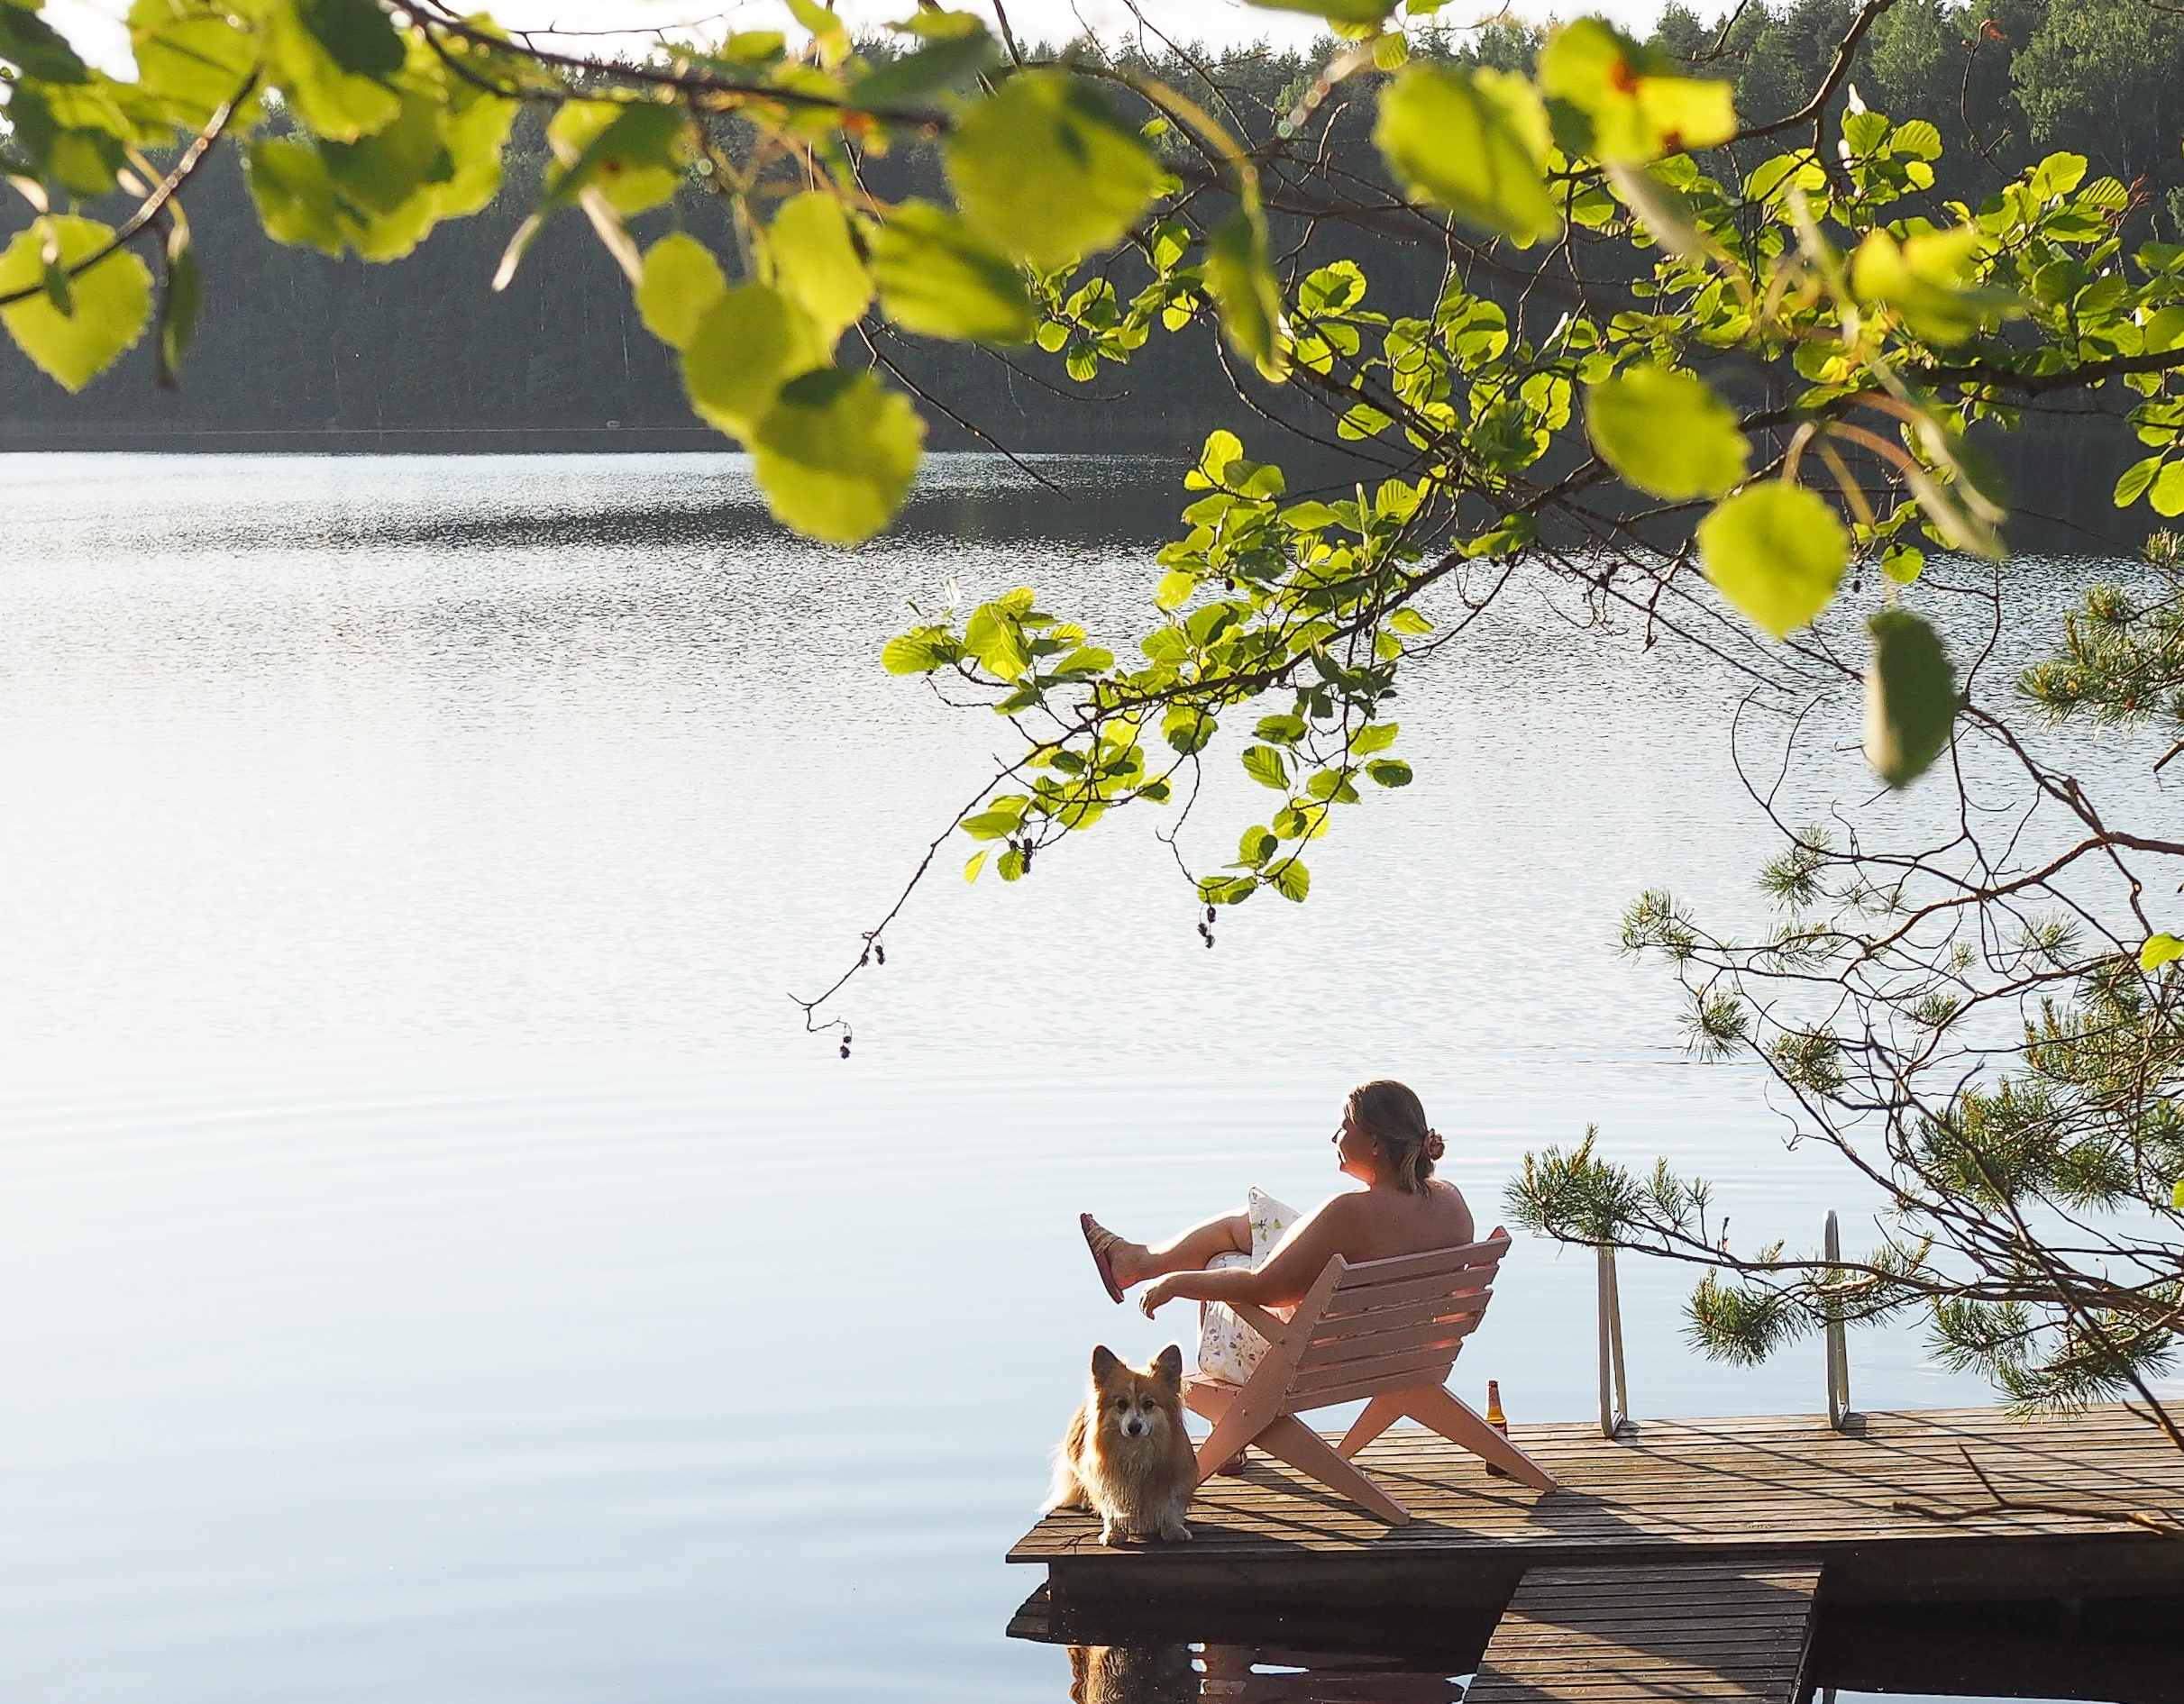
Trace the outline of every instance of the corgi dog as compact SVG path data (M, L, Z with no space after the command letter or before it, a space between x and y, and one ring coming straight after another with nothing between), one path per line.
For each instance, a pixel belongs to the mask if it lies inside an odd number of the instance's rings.
M1198 1482L1195 1453L1184 1426L1180 1346L1170 1344L1144 1371L1129 1366L1102 1344L1093 1350L1091 1363L1091 1388L1056 1453L1054 1482L1046 1510L1088 1506L1102 1518L1101 1544L1156 1534L1164 1540L1188 1540L1191 1535L1183 1517Z

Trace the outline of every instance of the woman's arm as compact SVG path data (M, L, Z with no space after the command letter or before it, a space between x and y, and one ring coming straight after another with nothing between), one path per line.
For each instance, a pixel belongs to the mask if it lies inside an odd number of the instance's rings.
M1171 1273L1155 1280L1140 1293L1140 1306L1148 1317L1173 1299L1250 1303L1264 1307L1287 1306L1301 1300L1343 1243L1355 1198L1347 1192L1331 1198L1294 1223L1258 1269L1232 1268Z

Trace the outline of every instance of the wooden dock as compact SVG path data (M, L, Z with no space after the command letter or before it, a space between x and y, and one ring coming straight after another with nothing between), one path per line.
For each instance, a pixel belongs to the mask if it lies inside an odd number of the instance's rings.
M1796 1704L1811 1650L1820 1564L1807 1560L1750 1566L1724 1562L1534 1569L1527 1572L1486 1644L1466 1704L1532 1704L1533 1700L1638 1699L1750 1700L1752 1704Z
M1278 1463L1256 1456L1241 1476L1210 1481L1191 1510L1193 1543L1103 1548L1091 1516L1069 1510L1045 1517L1010 1552L1010 1561L1045 1566L1046 1636L1075 1641L1114 1616L1156 1610L1174 1627L1196 1617L1238 1627L1297 1608L1431 1607L1490 1632L1470 1697L1475 1704L1568 1699L1596 1704L1645 1697L1794 1701L1806 1682L1816 1624L1831 1608L2037 1600L2060 1604L2184 1598L2184 1540L2159 1529L2184 1527L2184 1453L2121 1406L2027 1423L1990 1408L1858 1415L1839 1433L1816 1416L1642 1423L1611 1442L1590 1426L1518 1426L1512 1435L1559 1481L1543 1495L1488 1475L1480 1462L1426 1432L1399 1427L1366 1448L1359 1463L1415 1516L1393 1528Z

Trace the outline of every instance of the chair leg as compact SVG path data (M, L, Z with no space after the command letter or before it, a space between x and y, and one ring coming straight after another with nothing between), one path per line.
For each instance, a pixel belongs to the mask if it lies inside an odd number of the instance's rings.
M1369 1510L1392 1525L1406 1525L1412 1518L1410 1512L1394 1499L1364 1473L1293 1416L1284 1416L1270 1423L1254 1441L1260 1447Z
M1229 1400L1225 1411L1216 1417L1211 1433L1197 1448L1198 1482L1202 1484L1233 1457L1257 1440L1257 1435L1279 1412L1281 1392L1256 1390L1256 1381Z
M1406 1414L1403 1403L1395 1397L1384 1393L1374 1398L1336 1447L1339 1453L1347 1459L1355 1457L1362 1449L1380 1436Z
M1522 1482L1542 1491L1558 1489L1557 1482L1541 1467L1442 1386L1423 1386L1393 1394L1405 1413Z

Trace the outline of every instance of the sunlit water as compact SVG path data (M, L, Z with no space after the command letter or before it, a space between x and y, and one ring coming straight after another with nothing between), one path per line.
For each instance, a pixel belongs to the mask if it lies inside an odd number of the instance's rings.
M1742 681L1684 648L1583 634L1530 591L1412 684L1401 707L1416 785L1371 800L1317 853L1309 905L1263 899L1222 920L1210 952L1170 852L1127 817L1042 859L1031 881L965 887L953 844L837 1008L856 1034L846 1063L789 1000L832 981L1006 742L1003 728L879 670L878 646L953 576L973 597L1023 582L1112 637L1142 605L1152 516L1176 506L1172 472L1141 464L1052 463L1065 502L983 459L940 459L899 536L853 554L800 545L765 522L736 458L263 460L0 457L0 1695L11 1700L1062 1699L1062 1654L1001 1634L1035 1576L999 1560L1028 1522L1092 1342L1142 1356L1190 1327L1107 1304L1074 1231L1080 1207L1146 1233L1229 1207L1253 1182L1302 1205L1335 1185L1328 1139L1348 1086L1385 1073L1419 1087L1485 1224L1521 1153L1598 1126L1616 1156L1668 1154L1713 1178L1736 1232L1809 1240L1850 1185L1801 1153L1749 1073L1686 1061L1669 978L1615 956L1619 913L1641 887L1668 885L1728 919L1759 916L1750 873L1773 846L1734 777L1726 728ZM1593 1408L1591 1259L1522 1240L1456 1385L1497 1378L1517 1419L1583 1418ZM1816 1348L1754 1372L1710 1366L1681 1344L1678 1276L1625 1264L1633 1397L1640 1416L1815 1409L1824 1398ZM1854 1338L1855 1399L1869 1408L1983 1399L1905 1332ZM1183 841L1200 868L1218 864L1266 796L1220 776ZM1816 786L1863 788L1844 758Z

